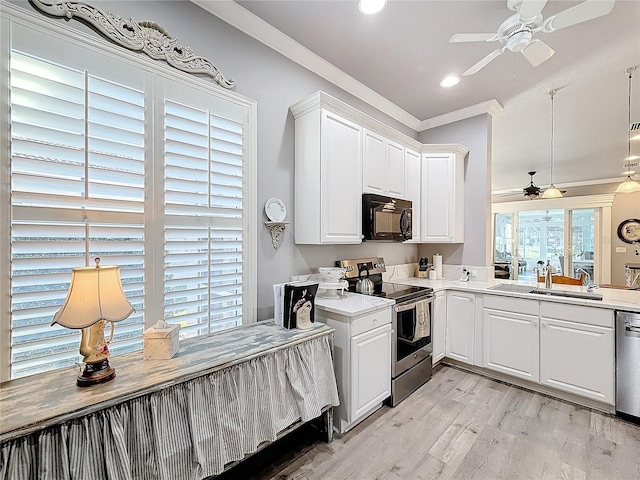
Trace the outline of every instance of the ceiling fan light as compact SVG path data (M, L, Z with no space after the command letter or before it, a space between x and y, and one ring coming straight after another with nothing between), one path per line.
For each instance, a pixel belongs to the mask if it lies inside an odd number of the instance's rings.
M640 192L640 183L632 179L630 175L616 188L615 193L633 193Z
M552 184L551 183L550 187L545 190L541 198L546 199L550 199L559 198L563 197L563 196L562 192L558 189Z
M369 14L374 14L380 12L385 6L388 0L359 0L358 8L362 13Z

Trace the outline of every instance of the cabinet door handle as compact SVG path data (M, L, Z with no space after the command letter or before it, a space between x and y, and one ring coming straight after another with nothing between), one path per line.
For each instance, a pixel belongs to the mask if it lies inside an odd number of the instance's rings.
M547 323L543 322L542 325L543 328L547 328L548 324L547 326Z
M374 318L372 323L375 325L378 323L378 319L376 318Z

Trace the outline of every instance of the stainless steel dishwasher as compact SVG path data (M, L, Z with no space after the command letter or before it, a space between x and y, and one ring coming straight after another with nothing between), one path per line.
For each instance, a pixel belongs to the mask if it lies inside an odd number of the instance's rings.
M640 421L640 313L616 311L616 410L618 414L634 417L634 421Z

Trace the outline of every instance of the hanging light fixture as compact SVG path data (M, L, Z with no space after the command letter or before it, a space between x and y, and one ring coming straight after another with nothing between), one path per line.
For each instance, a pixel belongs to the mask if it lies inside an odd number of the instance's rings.
M554 154L554 97L557 91L558 90L553 89L548 91L551 101L552 108L551 109L551 127L550 170L550 185L543 193L541 198L546 199L559 198L563 196L562 192L556 188L553 182Z
M631 103L632 77L633 73L636 68L635 66L625 70L625 72L628 76L628 126L629 130L628 139L628 155L625 166L627 170L627 178L619 185L615 191L615 193L629 193L640 192L640 183L631 179L631 173L632 161L638 159L639 157L631 155L631 134L632 130L631 121Z

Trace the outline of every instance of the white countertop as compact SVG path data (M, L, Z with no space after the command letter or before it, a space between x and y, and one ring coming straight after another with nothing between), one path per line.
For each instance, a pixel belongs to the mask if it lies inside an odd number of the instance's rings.
M500 284L509 284L535 286L535 282L528 282L498 279L487 281L474 281L462 282L458 280L433 280L412 277L403 279L393 279L394 283L434 288L434 292L442 290L460 290L488 294L526 298L602 308L640 312L640 291L636 290L601 288L594 289L593 293L603 295L603 301L566 297L559 297L546 295L517 293L493 290L487 288ZM583 286L559 285L553 284L552 290L580 292L586 292L587 288Z
M320 295L316 296L315 301L316 308L330 312L352 317L358 316L385 308L396 303L393 300L380 297L376 297L357 293L345 292L344 296L336 297L324 297Z

